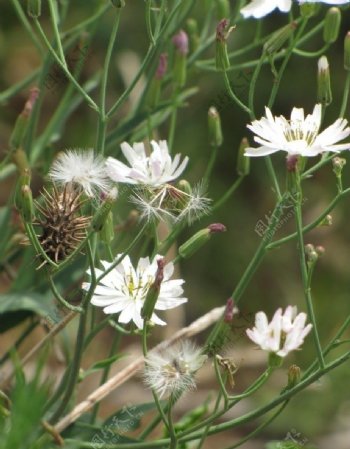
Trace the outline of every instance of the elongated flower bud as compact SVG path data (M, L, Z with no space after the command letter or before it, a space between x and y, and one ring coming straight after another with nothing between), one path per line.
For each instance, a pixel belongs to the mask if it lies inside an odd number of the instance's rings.
M141 317L147 321L151 319L156 303L160 293L161 284L163 280L164 276L164 272L165 262L164 258L160 258L156 261L158 266L154 281L151 285L147 293L141 313Z
M19 207L20 210L24 221L28 223L32 223L33 213L33 203L32 192L29 186L30 185L23 185L20 190L20 195L18 195Z
M229 20L224 18L218 24L216 28L216 68L219 70L226 71L230 67L230 63L227 50L227 39L229 35L234 28L235 27L229 27Z
M30 116L35 103L38 97L39 93L39 88L32 88L29 95L28 99L25 104L24 108L17 118L14 128L9 141L10 149L16 149L22 146L24 138L28 125Z
M198 31L198 25L196 20L191 18L187 20L186 25L186 29L189 39L189 46L191 50L192 54L198 47L200 42L200 39Z
M250 170L250 158L246 156L245 155L245 149L249 147L249 143L248 139L244 137L241 142L238 152L237 158L236 169L239 176L245 176L249 174Z
M324 42L329 44L334 42L337 40L339 33L341 21L341 14L340 9L336 7L331 7L327 12L325 18L323 32L323 38Z
M299 383L301 375L301 371L299 366L295 365L291 365L288 370L288 383L287 388L292 388Z
M190 257L202 247L210 238L211 234L226 231L226 227L220 223L216 223L210 225L206 228L199 231L183 244L180 246L178 251L180 256L185 259Z
M350 71L350 31L348 31L345 37L344 42L344 66L345 70Z
M287 41L293 34L297 26L296 22L292 22L274 32L271 36L266 42L263 47L264 52L268 54L272 54L280 50Z
M181 87L186 83L187 69L186 65L187 63L187 56L189 49L188 37L186 31L181 30L173 37L172 41L176 48L174 64L174 78L177 84Z
M208 121L209 141L211 146L218 147L222 145L223 141L223 137L222 133L220 116L216 108L212 106L212 107L209 108L208 115Z
M317 98L318 102L327 107L332 101L332 95L330 79L330 73L328 61L326 56L322 56L318 62L318 66L317 89Z
M159 57L158 67L157 67L154 78L152 79L148 93L146 102L149 107L153 108L158 104L160 96L161 90L162 81L166 73L168 64L168 57L167 53L162 53Z
M27 0L27 11L29 16L33 18L37 18L40 17L41 13L41 0Z
M19 148L13 152L12 155L12 161L16 166L18 173L21 175L30 173L30 169L28 160L26 154L22 148ZM29 184L30 180L28 183Z
M100 232L100 237L102 241L108 244L110 244L113 239L114 239L115 235L114 227L113 216L112 212L110 211L107 216Z

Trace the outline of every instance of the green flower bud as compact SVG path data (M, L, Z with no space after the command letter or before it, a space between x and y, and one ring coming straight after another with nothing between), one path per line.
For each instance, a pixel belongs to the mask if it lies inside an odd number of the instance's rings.
M208 122L209 138L209 142L211 146L218 147L222 145L223 141L223 137L222 133L220 116L216 108L212 106L212 107L209 108L208 115Z
M186 25L186 29L189 39L189 46L191 50L192 54L198 47L200 42L200 39L198 31L198 25L196 20L191 18L187 20Z
M288 383L287 388L292 388L299 383L301 374L301 372L300 368L296 365L291 365L288 370Z
M218 24L216 30L216 66L217 70L226 71L230 67L230 63L227 50L227 39L229 35L234 28L235 27L229 27L229 23L228 19L222 19Z
M263 47L263 51L269 55L279 51L286 42L293 34L297 26L296 22L291 22L273 33L269 39L265 43Z
M30 223L32 222L33 212L33 203L32 192L29 186L30 185L23 185L20 190L20 195L18 195L19 207L22 217L25 222Z
M339 33L341 21L341 14L340 9L336 7L331 7L327 12L325 18L323 32L323 38L324 42L329 44L334 42L337 40Z
M113 204L117 196L117 190L115 187L108 195L96 212L93 217L92 220L91 224L92 228L95 232L100 232L105 224L111 210Z
M33 107L38 97L39 93L39 89L33 88L30 92L29 97L25 104L24 108L17 118L12 135L11 133L9 144L11 150L16 149L22 146L26 131L28 126L30 114L31 114Z
M346 163L346 159L338 157L334 157L332 160L333 167L333 171L335 174L337 178L341 177L343 169Z
M350 31L348 31L345 37L344 42L344 66L345 70L350 71Z
M29 16L33 18L37 18L40 17L41 13L41 0L27 0L27 11Z
M332 101L332 95L330 79L330 73L328 61L326 56L322 56L318 62L318 66L317 89L317 98L318 102L324 106L328 106Z
M157 69L154 77L151 82L149 90L147 94L147 98L146 102L150 108L154 108L158 104L160 96L161 90L162 81L164 77L167 70L167 66L168 56L166 53L162 53L159 57L159 61Z
M18 148L17 150L13 152L12 157L12 162L15 164L19 174L21 175L25 173L30 173L30 169L28 160L26 154L22 148Z
M224 19L226 17L230 17L230 4L228 0L216 0L217 19L220 20Z
M333 224L333 220L332 215L328 214L318 226L331 226Z
M20 175L16 185L14 200L15 205L20 212L23 208L23 194L22 189L25 185L27 188L30 184L31 178L31 172L29 168L22 168L20 172Z
M177 184L178 189L185 193L189 195L192 195L192 189L190 184L187 180L181 179Z
M141 313L141 317L145 320L149 321L151 318L160 292L161 284L163 280L164 276L164 270L165 262L164 258L161 258L156 261L158 266L154 281L151 285L147 293Z
M174 77L175 81L180 87L184 86L186 82L187 72L187 56L189 49L188 37L186 31L181 30L173 37L172 41L176 49L174 63Z
M245 176L249 174L250 170L250 158L246 156L245 155L245 149L249 147L249 143L247 138L243 138L239 147L238 153L237 157L236 170L239 176Z
M111 211L110 211L107 216L100 233L101 240L107 244L110 244L112 240L113 240L115 236L113 219L113 215Z
M183 244L180 246L178 251L180 256L185 259L190 257L200 249L210 238L212 233L222 232L226 231L226 227L220 223L216 223L208 226L208 227L199 231Z

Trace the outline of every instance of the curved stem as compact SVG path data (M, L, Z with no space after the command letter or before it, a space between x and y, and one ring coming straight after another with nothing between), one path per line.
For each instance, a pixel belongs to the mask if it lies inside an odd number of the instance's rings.
M34 22L39 33L44 42L57 63L58 63L68 78L74 85L88 103L95 111L100 111L97 105L81 86L68 69L65 62L62 61L53 48L47 38L42 28L38 19L34 19Z

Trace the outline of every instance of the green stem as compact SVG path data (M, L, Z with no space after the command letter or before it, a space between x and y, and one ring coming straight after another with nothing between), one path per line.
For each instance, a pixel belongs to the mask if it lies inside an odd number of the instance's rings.
M146 24L147 32L151 45L153 46L155 45L155 41L152 29L152 22L151 18L152 6L152 0L146 0Z
M304 234L315 228L322 223L325 218L334 208L339 201L348 194L350 193L350 187L337 195L328 206L320 216L316 218L313 222L303 227L302 232ZM285 243L294 239L298 236L297 232L296 232L289 235L271 243L267 246L267 250L270 250L280 246Z
M114 23L110 37L107 49L103 68L101 85L100 96L100 112L99 117L97 138L96 149L97 153L103 155L105 147L105 138L107 126L106 107L106 103L107 87L109 71L114 45L116 40L117 34L119 27L120 19L122 8L116 8L116 15Z
M226 70L222 72L223 74L225 86L229 95L234 102L244 111L250 116L251 115L251 111L249 107L244 104L236 95L232 89L230 83L230 81L227 74L227 71Z
M169 449L177 449L177 438L176 433L173 422L172 411L172 396L169 400L168 417L168 426L170 438L170 442Z
M44 53L44 49L41 43L37 38L34 32L33 31L32 27L26 16L26 15L23 10L19 1L20 0L11 0L18 16L22 23L24 27L27 31L34 44L37 48L40 54L43 55Z
M234 449L240 446L257 435L258 434L280 415L290 400L286 400L272 415L271 417L270 417L258 426L258 427L248 434L243 438L233 445L226 448L227 449Z
M240 177L236 179L234 183L232 185L219 200L215 202L212 208L212 211L214 211L220 208L233 194L237 189L245 177L246 176L240 176Z
M117 350L120 343L121 338L121 334L120 333L116 333L113 339L108 356L108 357L112 357L115 353ZM100 386L106 382L111 368L110 364L104 368L100 381ZM97 402L92 411L90 422L90 423L94 423L98 414L99 407L101 402Z
M91 282L89 290L84 297L81 306L83 311L80 315L78 330L77 334L75 352L73 358L72 364L67 381L66 390L61 402L59 406L50 419L50 423L55 423L60 417L65 410L73 394L79 373L80 365L84 347L84 339L88 313L87 314L88 307L96 285L96 279L93 256L90 244L88 241L87 248L90 268Z
M38 31L41 37L52 55L64 72L69 80L73 83L76 88L81 94L93 109L98 112L99 110L98 106L93 100L80 85L68 69L65 63L60 58L55 51L48 40L42 28L38 19L34 19L35 24Z
M53 279L49 271L47 269L47 277L48 277L51 289L55 297L62 305L68 309L78 313L83 313L83 311L82 307L76 306L71 305L69 302L64 299L57 289Z
M325 366L325 364L323 356L322 349L319 337L316 320L314 312L308 271L307 267L305 251L304 246L303 231L302 220L302 192L299 178L296 182L298 183L298 194L296 195L294 207L297 231L298 245L301 272L302 280L306 302L309 317L311 322L313 326L313 334L320 367L322 370Z
M57 16L57 12L56 7L52 0L48 0L51 19L51 21L53 29L58 51L58 55L60 59L67 70L67 65L63 48L59 30L58 27L58 22L59 20Z

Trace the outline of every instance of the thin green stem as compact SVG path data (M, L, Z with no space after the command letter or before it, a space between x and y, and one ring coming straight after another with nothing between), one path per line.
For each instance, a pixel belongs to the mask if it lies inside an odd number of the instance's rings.
M34 32L30 23L27 18L26 14L25 14L19 1L20 0L11 0L18 16L22 23L24 27L27 31L34 44L42 56L44 53L44 49L41 43L37 38Z
M271 416L251 432L247 434L244 438L240 439L237 443L226 448L227 449L234 449L240 446L257 435L273 421L279 416L287 405L289 401L290 400L286 400Z
M298 193L295 198L294 208L297 231L298 247L301 273L308 314L313 327L313 334L320 367L322 370L325 366L325 364L323 356L322 349L318 332L316 319L314 313L311 290L309 283L309 276L307 267L303 236L302 213L302 191L299 183L297 179L298 187Z
M62 69L66 75L69 80L73 83L76 88L81 94L92 108L99 113L99 109L97 105L93 100L86 92L74 77L68 69L65 63L60 58L55 51L48 40L42 28L38 19L34 19L35 24L38 31L42 39L45 43L50 52L56 61Z
M65 300L59 292L49 271L48 269L47 271L47 277L48 277L51 289L56 299L66 308L72 311L79 313L83 313L83 311L82 307L76 306L71 305L68 301Z
M328 214L332 211L339 201L345 197L346 195L350 193L350 187L340 193L336 196L322 213L314 221L307 225L303 227L302 232L304 234L315 228L322 223ZM283 244L288 242L294 239L298 236L297 232L296 232L289 235L271 243L267 246L267 250L270 250L280 246Z
M152 19L151 15L152 11L152 0L146 0L146 12L145 10L146 26L147 32L150 42L152 46L155 45L155 40L152 29Z
M96 284L96 278L94 266L94 259L90 244L88 241L87 248L90 268L91 282L89 290L85 295L82 301L81 308L82 306L83 311L80 315L79 323L76 341L76 345L71 368L69 372L69 377L67 380L66 391L59 406L50 419L50 423L55 423L60 417L65 410L71 398L78 378L81 360L83 354L85 333L88 313L87 312L91 297L94 291Z
M169 449L177 449L177 439L176 432L174 426L172 412L172 396L169 400L168 415L168 427L170 439L170 442Z
M58 27L59 17L58 19L56 6L53 1L54 0L48 0L50 13L51 21L54 32L58 53L58 55L62 63L65 67L67 70L67 65L61 39L60 34Z
M212 211L214 211L218 209L224 204L228 201L233 194L238 188L245 177L246 176L239 176L241 177L237 178L230 188L228 189L220 199L216 201L212 207Z
M109 42L107 48L105 59L103 67L101 84L100 95L100 111L99 115L98 128L96 148L97 153L103 155L105 147L105 140L107 125L106 106L107 86L110 66L114 45L116 40L117 34L119 27L122 8L116 8L116 15L113 27L110 36Z
M251 115L251 111L249 107L244 104L236 95L232 89L230 83L230 81L227 74L227 71L226 70L222 72L223 74L225 86L229 95L234 102L244 111L250 116Z

